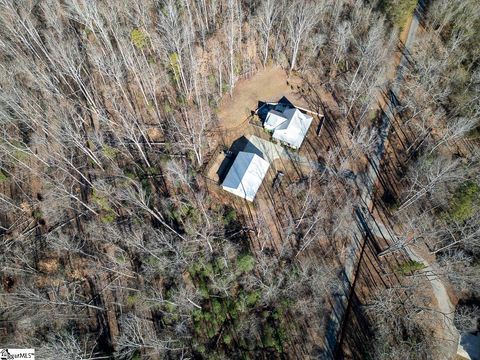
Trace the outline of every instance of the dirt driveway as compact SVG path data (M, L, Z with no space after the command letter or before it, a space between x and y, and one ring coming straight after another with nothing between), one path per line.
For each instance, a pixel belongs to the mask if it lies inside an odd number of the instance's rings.
M297 153L288 150L284 147L278 144L258 137L253 135L247 137L249 141L245 147L243 151L249 152L256 153L264 158L272 164L274 160L281 159L290 160L295 162L300 165L307 165L316 168L316 164L305 157L297 154Z

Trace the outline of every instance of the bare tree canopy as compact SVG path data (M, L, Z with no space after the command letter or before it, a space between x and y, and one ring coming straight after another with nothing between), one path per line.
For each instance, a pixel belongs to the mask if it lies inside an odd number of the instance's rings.
M479 330L480 228L479 124L480 114L480 21L478 1L352 0L55 0L33 1L0 0L0 348L34 348L40 359L261 359L314 358L435 359L454 358L458 342ZM266 166L254 197L241 197L224 190L228 173L236 176L238 153L249 152ZM293 137L302 139L297 147L275 136L277 129ZM280 121L272 131L266 125L270 116ZM241 180L237 189L240 195L247 185Z

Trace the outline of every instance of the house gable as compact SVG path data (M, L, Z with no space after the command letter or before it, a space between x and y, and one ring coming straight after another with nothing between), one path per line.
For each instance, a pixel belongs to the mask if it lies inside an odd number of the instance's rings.
M274 110L269 111L264 126L268 130L273 130L273 138L282 142L294 148L299 148L303 142L313 119L312 117L303 113L296 108L291 108L287 107L281 112Z

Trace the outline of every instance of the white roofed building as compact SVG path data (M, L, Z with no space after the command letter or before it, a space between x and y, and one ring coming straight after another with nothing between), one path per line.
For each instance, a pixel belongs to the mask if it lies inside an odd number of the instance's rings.
M264 124L265 129L273 132L273 138L293 148L298 149L301 145L308 131L313 119L312 117L295 108L283 108L282 111L274 110L270 110L267 115Z
M283 113L276 110L270 110L267 115L266 120L264 124L265 129L269 130L270 131L274 131L276 127L277 127L287 121L286 117Z
M258 190L269 168L269 163L265 160L256 154L240 151L234 161L230 169L221 186L225 190L245 199L249 201L253 201Z

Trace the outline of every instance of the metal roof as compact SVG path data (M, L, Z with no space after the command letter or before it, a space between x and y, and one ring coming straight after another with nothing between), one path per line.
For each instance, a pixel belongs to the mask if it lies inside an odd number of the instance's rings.
M241 151L239 152L222 184L223 189L243 198L252 202L269 168L269 163L256 154Z
M312 117L303 113L299 110L295 108L287 108L279 115L278 111L274 110L270 111L264 124L265 128L274 131L273 138L288 144L290 146L298 149L301 145L307 133L313 119ZM283 121L280 119L286 119Z

